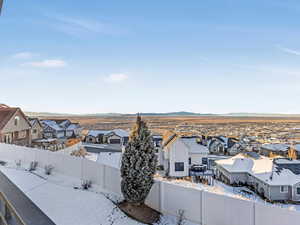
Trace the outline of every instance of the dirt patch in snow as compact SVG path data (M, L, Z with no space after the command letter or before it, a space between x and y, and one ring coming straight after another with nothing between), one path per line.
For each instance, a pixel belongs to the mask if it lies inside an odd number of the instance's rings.
M121 210L127 215L132 218L140 222L147 224L152 224L158 222L158 221L160 217L160 213L144 204L139 205L131 204L125 201L122 202L118 204L118 205Z

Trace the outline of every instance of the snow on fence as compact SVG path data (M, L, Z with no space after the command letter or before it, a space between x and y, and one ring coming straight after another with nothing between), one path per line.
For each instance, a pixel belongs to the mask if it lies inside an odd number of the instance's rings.
M184 215L186 219L197 224L206 225L268 225L287 225L296 224L300 219L300 214L299 212L250 201L243 200L205 191L191 187L187 187L165 181L156 180L150 192L146 202L149 206L165 214L178 215L178 210L184 210ZM75 157L68 154L72 150L68 149L63 152L59 151L55 152L44 150L4 144L0 143L0 160L13 162L21 160L22 167L27 166L33 161L38 161L38 166L43 167L50 164L54 166L54 171L82 180L91 180L93 184L121 196L120 183L121 179L119 169L115 168L82 158Z

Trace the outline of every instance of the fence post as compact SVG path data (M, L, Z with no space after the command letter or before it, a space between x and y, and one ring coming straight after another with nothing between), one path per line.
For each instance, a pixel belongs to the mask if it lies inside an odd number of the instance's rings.
M254 201L253 204L253 225L257 224L256 223L256 212L255 209L256 211L255 203Z
M205 191L201 190L200 193L201 198L200 205L200 213L201 219L200 224L203 225L203 192Z
M163 183L165 182L161 181L159 187L160 187L159 190L159 194L160 192L159 197L159 204L160 212L163 213L164 209L164 188Z

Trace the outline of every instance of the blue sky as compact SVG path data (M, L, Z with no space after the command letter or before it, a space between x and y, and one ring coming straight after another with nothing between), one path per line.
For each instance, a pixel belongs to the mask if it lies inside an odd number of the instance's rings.
M28 111L39 111L74 113L123 112L121 113L188 111L207 113L247 112L300 113L300 12L300 1L264 0L240 1L235 0L185 1L130 1L97 1L53 0L49 1L20 0L5 2L0 21L0 102L15 106L19 106Z

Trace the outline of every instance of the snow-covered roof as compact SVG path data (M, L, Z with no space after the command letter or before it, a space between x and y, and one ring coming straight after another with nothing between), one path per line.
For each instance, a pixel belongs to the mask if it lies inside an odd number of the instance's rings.
M121 129L115 129L110 132L112 132L118 136L121 137L129 137L129 132L125 130Z
M278 143L274 144L264 144L263 143L262 148L273 151L288 151L289 145L281 143L276 144Z
M250 157L249 155L241 153L231 158L222 160L217 160L216 163L225 169L230 172L237 173L247 173L271 185L292 185L300 182L300 176L294 174L291 170L287 169L278 169L274 164L272 158L261 156L257 158Z
M300 144L296 144L295 146L294 144L294 147L296 151L300 151Z
M209 151L208 148L205 146L197 142L197 138L189 138L181 137L180 140L188 147L189 151L189 153L207 153L208 155Z
M72 130L80 128L80 125L77 123L71 123L67 128L67 130Z
M276 164L299 164L300 166L300 160L291 160L284 158L280 158L276 159Z
M44 120L40 121L43 122L41 123L50 127L55 130L59 131L63 131L64 129L59 126L55 121L51 120Z
M101 134L105 135L106 134L110 133L112 131L102 130L89 130L88 134L86 135L96 137Z
M47 138L49 139L44 139L34 140L34 142L39 143L47 143L52 142L58 140L55 138Z

